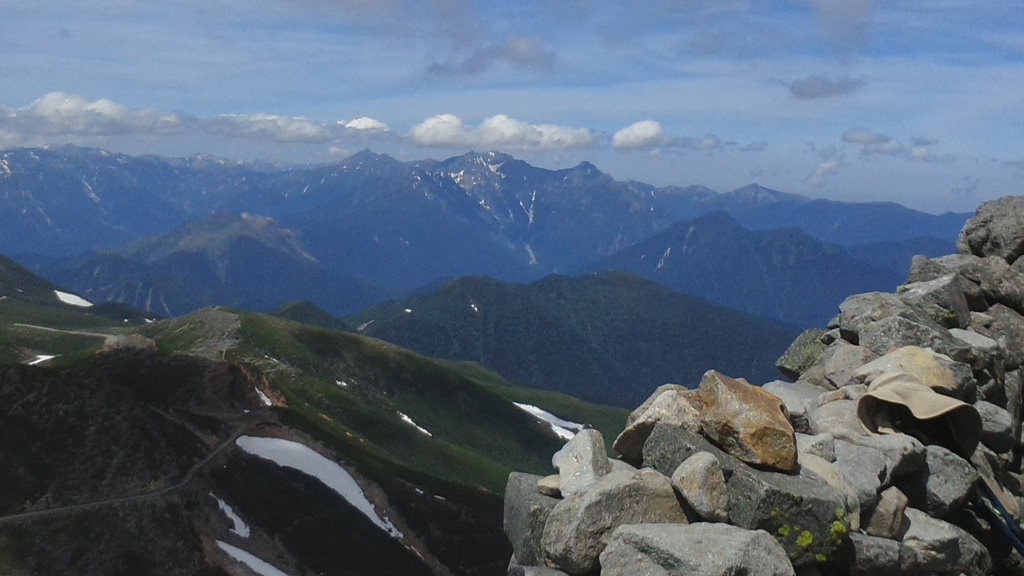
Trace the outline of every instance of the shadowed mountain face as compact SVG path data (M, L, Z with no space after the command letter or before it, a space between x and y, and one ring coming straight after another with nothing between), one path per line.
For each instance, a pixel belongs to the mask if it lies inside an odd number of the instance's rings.
M510 549L502 530L502 491L509 472L519 467L546 474L550 453L564 444L549 424L512 403L530 404L610 434L624 423L626 411L590 405L564 396L514 387L477 366L435 361L378 340L267 316L207 309L179 318L137 325L106 319L84 310L0 299L0 508L0 573L39 574L225 575L239 573L239 550L288 574L318 573L336 576L498 574L505 570ZM256 452L246 447L258 442L285 452ZM320 317L308 304L289 311Z
M558 391L593 401L621 406L637 405L657 386L669 381L695 387L704 371L716 367L758 383L776 378L773 363L797 334L794 328L727 310L635 277L611 272L575 278L555 275L529 285L513 285L478 277L455 280L401 302L382 305L360 314L349 321L364 334L375 336L431 356L479 362L518 384Z
M879 290L893 290L906 275L869 264L851 256L842 248L823 244L797 229L752 231L742 228L726 213L718 212L691 221L677 223L665 231L588 267L594 270L623 270L649 279L678 291L704 298L711 302L750 313L807 327L826 324L838 311L838 304L849 294Z

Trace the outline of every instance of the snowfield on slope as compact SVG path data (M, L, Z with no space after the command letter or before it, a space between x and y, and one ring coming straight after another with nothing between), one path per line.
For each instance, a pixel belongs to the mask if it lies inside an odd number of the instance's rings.
M77 295L64 292L58 290L54 290L56 297L63 303L75 306L84 307L90 307L94 305L92 303Z
M548 424L556 435L567 441L572 439L576 433L583 429L584 425L562 419L536 406L526 404L513 402L516 406L532 415L538 419Z
M248 538L250 534L250 529L246 523L235 512L232 507L211 492L210 496L217 500L219 509L232 521L233 527L229 530L233 533L243 538Z
M288 576L286 573L276 568L272 565L253 555L243 550L219 540L216 541L218 546L233 558L246 566L261 576Z
M352 476L339 465L306 446L296 442L275 438L240 436L235 443L245 452L274 462L281 466L293 468L316 478L341 496L376 525L395 538L403 538L402 533L386 518L379 516L373 506Z

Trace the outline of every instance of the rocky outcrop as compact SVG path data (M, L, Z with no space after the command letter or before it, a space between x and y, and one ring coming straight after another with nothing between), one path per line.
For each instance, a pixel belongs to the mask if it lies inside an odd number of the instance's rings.
M775 381L760 387L709 370L694 391L678 385L660 387L632 416L613 448L638 469L604 473L597 441L588 441L596 479L560 500L540 495L535 477L512 476L509 483L506 526L516 552L515 573L526 573L525 557L539 570L556 570L566 574L670 574L973 575L1024 574L1024 559L1002 535L1019 531L1024 499L1024 476L1021 469L1024 331L1024 199L1013 198L985 204L961 234L956 255L935 259L916 257L906 284L893 294L873 293L849 297L830 326L802 334L776 365L791 382Z

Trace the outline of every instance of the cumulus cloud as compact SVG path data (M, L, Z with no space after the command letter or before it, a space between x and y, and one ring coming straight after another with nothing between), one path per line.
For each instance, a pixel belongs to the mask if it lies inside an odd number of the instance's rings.
M348 122L325 123L305 118L267 114L227 115L206 118L149 109L132 108L106 99L91 101L80 97L55 92L46 95L24 108L0 114L0 131L9 135L2 140L40 140L53 143L80 142L94 142L88 139L120 136L141 137L180 135L223 137L283 143L325 143L356 135L369 136L387 133L390 129L383 122L367 117L357 118Z
M382 134L390 131L388 125L381 121L367 117L359 117L342 124L342 122L338 122L339 125L343 125L347 130L362 134Z
M515 69L542 71L546 72L552 70L556 59L555 53L544 46L543 42L534 38L511 38L502 43L477 46L467 53L454 56L443 62L435 62L428 67L429 72L436 75L447 76L477 75L487 71L497 64L501 63Z
M809 177L808 182L812 187L820 187L825 184L827 178L838 173L840 164L837 160L828 160L820 163L813 174Z
M14 131L31 134L60 135L58 134L104 136L132 133L164 134L179 131L183 119L177 115L162 113L154 110L129 108L106 99L92 101L58 92L45 95L34 102L28 108L17 110L9 115L8 123Z
M613 135L612 140L613 147L620 150L630 150L663 147L670 143L666 138L659 122L652 120L642 120L634 123L620 130Z
M865 85L865 80L846 76L835 80L823 75L811 75L805 78L795 80L788 85L791 94L796 98L805 100L826 98L850 94L857 91Z
M890 137L880 133L866 130L855 129L844 132L840 139L845 143L859 145L862 155L897 155L902 153L905 148L902 143Z
M416 145L432 147L453 147L468 146L497 147L509 149L526 149L530 148L555 149L585 148L596 144L600 139L599 134L587 129L544 124L534 125L513 119L503 114L496 115L485 120L476 128L464 124L460 118L451 114L442 114L427 119L410 130L410 138Z

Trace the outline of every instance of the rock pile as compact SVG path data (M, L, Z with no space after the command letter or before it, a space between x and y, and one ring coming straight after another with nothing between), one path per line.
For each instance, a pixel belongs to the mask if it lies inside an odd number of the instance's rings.
M505 529L514 549L509 575L711 575L732 574L951 575L1024 574L1019 530L1024 499L1021 464L1022 367L1024 350L1024 198L1008 198L983 205L959 237L958 254L936 259L915 257L907 283L894 294L874 293L848 297L827 329L804 332L777 363L780 371L794 382L774 381L758 387L709 370L696 389L664 385L632 413L613 447L622 459L608 459L604 438L592 429L580 433L552 458L559 474L546 478L519 473L510 475L505 499Z

